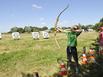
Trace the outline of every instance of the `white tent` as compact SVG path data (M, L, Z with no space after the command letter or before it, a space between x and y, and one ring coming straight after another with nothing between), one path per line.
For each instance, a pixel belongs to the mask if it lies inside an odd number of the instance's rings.
M45 31L42 31L42 34L44 39L48 39L49 37L49 33Z
M16 40L20 39L20 33L18 32L14 32L12 33L12 37L15 41Z
M0 39L2 39L2 34L0 32Z
M40 35L39 37L39 32L32 32L32 35L33 39L39 39Z

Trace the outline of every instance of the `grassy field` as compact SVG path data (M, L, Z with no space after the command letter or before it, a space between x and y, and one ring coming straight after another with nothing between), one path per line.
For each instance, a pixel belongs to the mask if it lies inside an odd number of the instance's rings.
M42 37L38 40L33 40L31 36L31 34L21 34L21 39L19 40L14 40L12 39L10 34L7 34L3 35L3 39L1 40L0 41L0 77L21 77L21 72L30 72L38 71L43 75L47 74L51 74L56 71L57 64L56 59L60 57L66 58L66 35L62 33L58 33L57 35L57 39L59 43L61 48L59 50L55 42L53 34L50 34L50 39L43 39ZM97 37L98 33L94 32L84 32L86 33L82 33L78 38L78 53L82 52L82 47L85 46L88 48L94 41Z

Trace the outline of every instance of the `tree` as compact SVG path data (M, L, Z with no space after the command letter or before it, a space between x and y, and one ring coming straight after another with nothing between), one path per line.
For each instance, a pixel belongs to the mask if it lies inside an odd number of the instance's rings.
M25 26L24 29L24 31L29 33L33 31L32 30L31 26Z
M11 28L10 32L17 32L18 31L18 27L15 27Z
M36 27L33 27L32 30L34 32L38 32L40 30Z
M94 25L93 28L94 30L99 31L100 27L102 27L103 25L103 18L101 18L99 22Z
M18 28L18 32L23 33L24 33L24 29L22 28Z
M103 18L102 19L101 17L100 22L103 22Z
M53 32L56 30L54 29L56 28L52 27L49 29Z
M47 30L49 28L45 26L40 29L44 30Z

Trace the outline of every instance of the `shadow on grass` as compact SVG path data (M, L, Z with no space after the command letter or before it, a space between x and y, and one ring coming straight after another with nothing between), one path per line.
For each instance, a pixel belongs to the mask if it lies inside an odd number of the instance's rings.
M51 76L47 76L50 77L103 77L103 56L98 56L96 59L97 63L92 63L85 65L80 65L80 73L79 74L75 74L75 72L73 71L71 75L70 74L67 76L61 76L57 74L59 73L55 73ZM21 73L22 75L22 77L41 77L43 76L39 76L38 72L34 72L33 74L29 73L25 74L26 73ZM73 69L74 71L75 69L75 68L74 66ZM75 66L75 64L73 65Z
M102 63L103 59L103 56L102 58L100 57L99 57L96 59L97 63L93 63L86 65L81 65L81 69L83 76L81 77L103 77L103 61Z
M82 65L80 66L82 73L82 77L103 77L103 55L101 54L100 56L99 51L100 53L99 48L99 43L98 45L97 41L96 39L94 43L92 43L92 44L96 53L95 56L95 58L96 62L94 63L90 63L86 65Z
M39 76L38 72L30 73L25 73L21 72L22 77L39 77Z
M73 71L71 71L71 76L69 72L68 76L61 76L57 74L59 73L55 73L51 76L47 76L50 77L103 77L103 55L100 55L98 54L99 50L99 46L96 42L91 44L93 45L96 52L96 57L95 55L96 59L95 57L96 61L95 63L90 63L86 65L80 65L80 70L79 74L75 74L75 63L73 63ZM31 73L26 74L22 73L22 77L39 77L38 73L37 73L29 74ZM42 77L41 75L40 77Z

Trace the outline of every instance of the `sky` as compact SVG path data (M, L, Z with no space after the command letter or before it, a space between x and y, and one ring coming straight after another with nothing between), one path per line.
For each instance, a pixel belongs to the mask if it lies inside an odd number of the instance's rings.
M69 2L69 8L60 16L60 20L59 21L58 26L62 25L63 26L71 26L75 25L79 23L85 25L94 24L98 22L103 16L103 0L0 0L0 32L6 32L10 31L11 28L16 26L19 27L30 26L34 26L41 27L46 26L50 28L55 26L54 25L54 24L56 20L57 15L66 7Z

